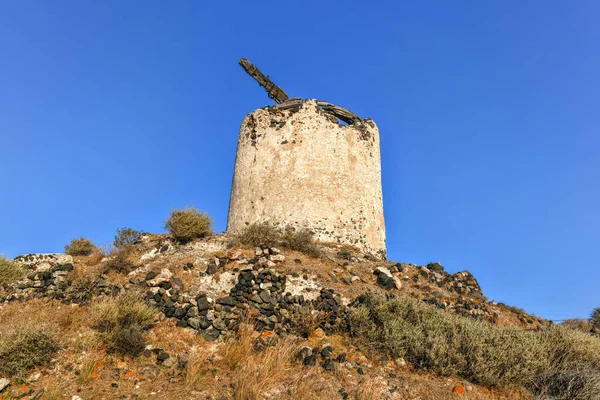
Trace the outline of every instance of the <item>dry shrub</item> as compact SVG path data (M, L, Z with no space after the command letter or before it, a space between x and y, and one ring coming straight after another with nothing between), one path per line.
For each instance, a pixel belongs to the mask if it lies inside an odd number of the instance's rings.
M153 310L144 303L142 294L136 291L128 291L113 298L101 300L93 305L93 327L100 332L100 336L107 346L107 350L116 352L123 355L128 355L135 357L139 356L144 349L146 342L146 332L149 328L153 320Z
M165 223L165 228L170 232L174 239L182 243L186 243L195 239L212 235L212 231L211 227L212 221L208 215L201 212L195 208L186 208L188 209L173 210Z
M238 234L237 238L240 243L253 247L262 246L274 247L278 246L280 242L281 232L280 230L266 222L262 223L255 223L248 226Z
M575 373L586 377L577 381L584 386L574 398L591 399L584 394L594 389L595 381L589 377L600 373L600 340L588 334L560 327L553 327L540 331L533 331L520 328L499 327L444 311L410 298L387 298L368 294L361 297L359 306L351 309L348 318L349 331L357 339L357 343L368 350L372 350L388 354L395 358L402 357L411 363L415 368L434 372L442 376L457 375L476 383L488 386L526 385L538 392L545 391L549 376L571 376Z
M65 246L65 253L72 256L88 256L92 254L97 248L94 243L90 240L83 237L72 239L70 243Z
M96 248L85 260L85 264L88 266L93 266L97 265L103 260L106 255L104 250L100 248Z
M25 277L27 273L26 269L20 264L14 261L9 260L1 255L0 257L0 285L5 284L11 283L19 280Z
M44 365L48 363L59 349L58 343L50 333L42 327L31 324L23 326L14 326L7 330L0 333L0 376L8 376L20 381L25 379L30 371L36 367Z
M123 227L125 228L118 229L114 239L113 246L117 249L119 249L132 246L138 242L143 232L132 229L133 228Z
M568 319L562 322L561 325L562 326L566 328L576 330L587 333L590 333L592 329L592 323L583 319L573 318L575 319Z
M292 332L303 338L307 338L328 319L329 316L324 312L315 312L317 313L297 311L299 312L293 312L285 321L286 324Z
M597 329L600 329L600 306L599 308L595 308L592 313L590 319L590 321L593 327Z
M266 222L249 225L237 235L237 240L243 244L254 247L259 246L280 247L301 252L314 257L318 257L322 254L315 241L312 233L306 229L297 230L290 226L281 229L271 225Z
M113 270L119 273L127 274L137 267L136 266L135 263L131 260L132 248L131 246L126 246L114 250L108 257L105 264L106 270L107 271Z

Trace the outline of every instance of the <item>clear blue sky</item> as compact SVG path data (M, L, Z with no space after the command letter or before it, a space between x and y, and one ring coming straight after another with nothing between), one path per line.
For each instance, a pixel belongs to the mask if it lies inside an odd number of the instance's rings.
M451 272L467 269L477 277L487 296L550 318L585 317L600 304L600 24L600 3L594 0L510 2L486 1L238 1L3 1L0 8L0 252L12 257L25 252L59 252L70 239L83 234L100 244L110 243L116 229L124 226L159 233L170 209L194 204L214 217L216 231L224 231L239 126L246 113L272 103L260 87L236 64L240 56L249 58L294 97L327 99L377 121L381 134L384 200L389 259L414 263L440 262Z

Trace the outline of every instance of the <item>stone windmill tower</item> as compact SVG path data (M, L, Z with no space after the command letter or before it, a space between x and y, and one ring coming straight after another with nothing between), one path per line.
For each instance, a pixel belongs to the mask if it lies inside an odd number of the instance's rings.
M307 228L314 233L317 240L351 245L380 258L385 258L386 251L382 193L379 132L372 119L362 119L348 110L323 101L292 99L246 59L241 58L240 65L265 88L277 105L259 109L246 116L241 125L238 143L227 225L227 232L235 233L254 223L266 222L278 225Z

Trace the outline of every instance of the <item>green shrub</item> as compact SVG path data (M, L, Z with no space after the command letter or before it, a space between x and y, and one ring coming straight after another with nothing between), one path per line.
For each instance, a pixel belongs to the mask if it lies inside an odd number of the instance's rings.
M0 256L0 285L7 283L11 283L19 280L23 278L28 274L24 267L20 264L14 261L9 260L2 256Z
M65 253L72 256L88 256L95 252L97 248L94 243L90 240L83 237L73 239L70 243L65 246Z
M526 385L538 393L560 389L561 385L552 388L548 387L549 376L561 377L578 376L577 381L583 385L578 391L580 397L559 397L570 398L593 399L583 395L597 384L594 376L600 375L600 340L588 334L556 326L540 331L535 331L512 327L500 327L447 312L414 299L404 298L386 298L370 294L361 296L359 305L350 309L348 316L348 328L359 344L369 351L381 352L395 358L402 357L418 369L431 371L443 376L457 375L476 383L488 386L516 385ZM564 387L563 392L576 389Z
M138 242L142 234L142 232L129 228L125 227L121 229L118 229L114 239L113 246L118 249L131 246Z
M101 338L106 344L109 351L113 351L122 355L129 355L135 357L141 354L146 344L146 330L150 327L153 320L153 310L145 304L141 293L134 291L131 291L121 294L115 298L105 299L93 305L93 327L100 332Z
M48 363L52 358L55 352L59 350L59 345L49 333L39 327L33 326L27 326L0 333L0 372L0 376L8 376L18 380L22 380L26 379L28 373L34 368Z
M211 226L212 222L209 216L201 212L194 208L186 208L188 209L177 210L173 210L165 223L165 227L172 235L176 240L182 243L186 243L192 240L212 235L212 231Z
M318 257L321 253L315 241L312 233L306 229L296 230L291 226L281 229L271 225L266 222L252 224L245 228L237 235L237 239L240 243L254 247L258 246L279 247L302 252L312 256Z

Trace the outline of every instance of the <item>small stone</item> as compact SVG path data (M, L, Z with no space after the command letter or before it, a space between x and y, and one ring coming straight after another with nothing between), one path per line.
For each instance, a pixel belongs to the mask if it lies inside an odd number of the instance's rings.
M10 380L6 378L1 378L0 381L0 392L1 392L10 384Z
M196 318L195 317L191 318L188 318L187 322L190 327L197 330L200 326L200 318Z
M322 367L327 371L332 371L335 367L335 361L331 359L326 359L323 364Z
M37 382L41 376L41 373L38 372L33 374L27 379L31 382Z
M322 348L321 352L321 356L324 358L326 358L332 356L333 352L333 350L331 346L326 346Z
M377 277L377 284L381 287L387 290L393 289L397 286L396 285L393 279L385 274L384 273L380 273Z
M209 302L207 297L205 296L201 296L196 299L197 305L197 309L200 311L204 311L209 309L210 307L210 302Z
M328 274L330 278L333 283L337 283L338 281L336 276L332 271L328 271Z
M316 357L313 355L309 355L303 359L303 365L306 366L312 366L316 365Z
M170 358L166 360L162 363L162 366L165 368L170 368L175 364L175 360L172 358Z
M162 350L161 350L157 356L157 360L160 364L161 363L165 361L170 358L170 355L166 352Z
M285 256L280 254L275 254L277 255L271 255L270 258L271 261L277 263L284 262L285 260Z
M217 303L222 305L231 306L235 306L236 304L235 300L231 297L229 296L227 296L220 299L217 299Z
M374 270L374 274L378 275L382 275L383 274L390 278L392 278L392 275L388 268L382 267L378 267Z
M361 281L360 277L355 275L354 275L350 277L350 281L353 283L357 281Z

